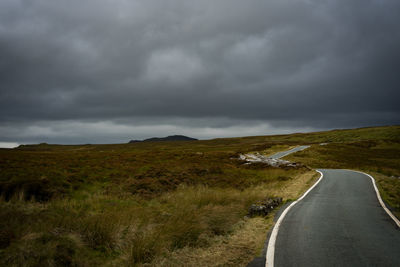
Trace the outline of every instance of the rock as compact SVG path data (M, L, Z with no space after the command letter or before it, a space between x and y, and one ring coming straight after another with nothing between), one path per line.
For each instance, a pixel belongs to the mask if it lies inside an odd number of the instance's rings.
M301 164L288 161L280 159L276 159L265 156L257 152L254 153L242 154L239 155L239 160L242 160L247 162L247 164L252 163L265 163L269 165L269 166L278 167L288 167L297 168L302 166Z
M260 216L264 216L268 215L271 211L282 203L282 198L278 197L274 198L267 198L264 200L250 206L248 214L249 217Z

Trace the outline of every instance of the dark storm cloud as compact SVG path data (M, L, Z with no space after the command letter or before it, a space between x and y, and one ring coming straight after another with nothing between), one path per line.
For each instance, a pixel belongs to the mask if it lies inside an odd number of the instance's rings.
M396 0L304 1L174 0L167 1L153 0L132 1L118 0L75 1L47 0L30 1L2 0L0 6L0 141L34 142L45 139L56 142L117 141L129 137L144 137L154 132L162 134L179 131L205 138L214 136L270 133L270 132L399 123L399 106L400 32L400 2ZM105 131L110 126L120 131Z

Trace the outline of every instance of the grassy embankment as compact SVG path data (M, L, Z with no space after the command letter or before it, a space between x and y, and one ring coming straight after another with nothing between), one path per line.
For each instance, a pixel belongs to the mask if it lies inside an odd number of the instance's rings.
M239 153L251 151L262 151L267 154L299 144L329 142L342 142L322 146L314 145L311 149L295 154L296 160L318 167L329 167L321 164L323 157L332 157L332 162L341 162L331 148L339 146L343 154L354 156L343 157L347 168L356 168L355 162L363 162L383 177L378 182L387 201L394 194L391 204L398 203L399 179L391 181L390 175L399 175L399 137L400 127L382 127L375 128L302 134L221 139L206 141L167 143L144 143L116 145L55 146L51 145L27 146L12 150L0 150L0 188L2 196L0 214L0 265L19 266L71 265L80 266L105 265L116 266L127 265L169 266L173 265L200 266L221 265L244 266L260 251L267 231L272 224L272 215L265 218L245 218L249 205L268 196L279 196L286 200L296 198L318 177L307 168L288 169L272 168L262 164L244 165L236 159ZM368 162L362 160L374 149L380 153ZM358 147L366 154L358 156L354 147ZM359 144L377 144L369 147ZM322 158L312 161L315 155Z

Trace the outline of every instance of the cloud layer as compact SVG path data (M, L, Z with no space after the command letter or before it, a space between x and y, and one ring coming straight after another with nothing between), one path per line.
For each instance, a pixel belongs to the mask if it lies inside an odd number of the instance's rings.
M296 1L182 0L161 1L157 0L90 0L82 1L40 0L36 1L16 0L0 1L0 142L30 142L49 141L63 143L78 142L121 142L129 139L174 133L186 133L203 138L260 134L291 130L322 129L399 123L400 54L397 49L400 45L400 2L396 0L358 0L342 1L300 0Z

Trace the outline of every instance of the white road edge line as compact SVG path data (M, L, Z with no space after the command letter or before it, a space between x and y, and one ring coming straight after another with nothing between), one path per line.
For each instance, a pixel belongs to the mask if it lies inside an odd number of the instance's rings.
M268 244L266 256L266 267L273 267L274 265L275 244L279 228L283 220L287 213L291 208L305 197L323 178L323 173L317 170L316 171L321 174L321 175L318 181L301 196L298 200L294 201L291 205L286 208L279 218L274 227L271 234ZM400 229L400 222L391 212L386 206L383 201L381 197L374 178L370 175L366 173L359 171L347 169L343 169L345 170L360 173L369 177L371 180L379 202L382 207L385 211L393 220Z
M381 197L378 189L376 185L375 179L370 175L366 173L360 171L352 170L348 170L351 171L363 174L369 177L371 180L377 196L379 202L382 207L386 212L393 220L400 229L400 222L392 213L386 206Z
M279 228L283 220L287 213L291 208L305 197L322 179L323 177L323 173L317 170L316 171L321 175L318 181L310 188L297 200L290 204L283 212L276 223L272 231L268 244L266 256L266 267L273 267L274 265L274 256L276 239L278 234Z

